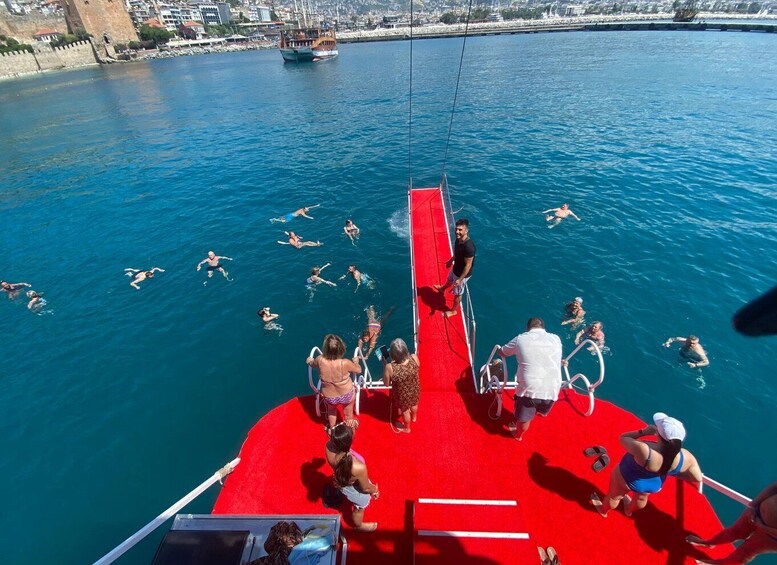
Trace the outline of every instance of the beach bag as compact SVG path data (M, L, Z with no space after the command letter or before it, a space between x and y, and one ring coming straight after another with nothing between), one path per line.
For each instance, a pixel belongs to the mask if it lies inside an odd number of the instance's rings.
M332 483L327 483L324 488L323 493L323 503L326 508L338 508L343 504L344 496Z

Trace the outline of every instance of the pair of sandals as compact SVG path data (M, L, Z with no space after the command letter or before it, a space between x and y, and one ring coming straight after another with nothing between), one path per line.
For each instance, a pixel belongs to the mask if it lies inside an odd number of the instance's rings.
M543 565L559 565L560 563L557 553L553 547L548 547L547 550L543 549L542 547L538 547L539 556Z
M592 465L593 472L600 472L609 465L610 461L606 448L599 446L593 446L583 450L583 454L587 457L596 457L596 459Z

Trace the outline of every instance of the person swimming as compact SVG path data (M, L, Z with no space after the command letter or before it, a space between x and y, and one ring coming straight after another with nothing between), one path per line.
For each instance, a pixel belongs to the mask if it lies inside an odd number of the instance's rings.
M306 284L310 287L312 287L322 283L333 287L337 287L336 283L323 279L319 275L326 267L330 266L330 263L326 263L323 267L313 267L311 270L311 275L306 280Z
M208 263L207 271L208 273L208 278L212 277L214 271L220 272L224 277L228 279L228 273L219 262L222 260L227 260L232 261L231 257L221 256L217 256L213 251L209 251L205 259L204 259L197 265L196 269L199 273L203 264Z
M573 301L565 306L565 312L566 310L565 319L560 323L563 325L571 324L576 325L582 322L585 316L585 312L582 307L583 298L577 296Z
M357 284L356 288L354 292L358 290L361 284L364 283L367 288L373 289L375 285L374 281L365 273L363 273L353 264L349 266L347 273L338 278L342 280L349 276L349 275L353 277Z
M129 284L139 291L139 285L137 284L145 280L153 278L156 271L161 272L166 272L162 268L154 267L149 270L143 270L132 268L125 268L125 274L133 279Z
M46 305L46 301L43 298L43 293L39 293L33 290L29 290L26 294L30 299L26 307L31 311L35 313L39 313L42 308Z
M343 231L350 238L351 242L355 244L355 240L359 238L360 233L360 229L355 225L351 219L347 219L344 226Z
M257 315L261 318L264 323L265 329L269 331L278 331L279 336L282 333L283 327L275 321L280 315L276 313L271 313L269 307L264 307L257 311Z
M578 345L585 340L592 340L601 350L604 346L605 342L605 335L603 331L603 324L598 321L594 321L591 325L579 331L576 336L575 343Z
M9 300L13 300L18 297L20 290L24 287L31 288L30 284L25 282L15 283L9 283L6 281L0 281L0 291L6 292Z
M291 245L298 249L308 246L320 246L324 244L319 241L303 241L302 237L296 234L292 231L290 232L284 232L288 237L288 242L277 241L278 244L287 245Z
M310 219L315 219L307 214L308 211L321 205L317 203L317 205L306 207L301 208L282 216L275 218L271 218L270 221L274 223L278 222L283 223L288 222L292 220L296 217L301 216Z
M668 348L674 342L682 342L679 352L680 356L685 360L690 368L699 368L708 366L710 362L705 350L701 345L698 336L691 335L687 337L670 337L663 345Z
M542 212L543 214L547 214L553 211L553 215L546 215L546 222L549 222L548 228L553 228L559 224L563 220L570 216L574 217L578 222L580 219L569 207L569 203L564 203L561 207L549 209Z
M383 326L392 313L394 308L392 306L382 317L378 318L373 305L369 305L365 310L367 317L367 326L358 339L358 345L366 360L371 355L377 345L377 341L382 331ZM364 347L367 347L367 352L364 354Z

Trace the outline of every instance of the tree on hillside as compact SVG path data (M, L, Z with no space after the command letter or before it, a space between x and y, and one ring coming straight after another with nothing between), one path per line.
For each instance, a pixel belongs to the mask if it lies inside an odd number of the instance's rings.
M153 41L155 45L167 43L170 39L174 37L174 34L163 28L153 27L146 24L143 24L140 29L139 34L140 38L145 41Z
M459 17L455 14L451 12L445 12L440 18L440 22L447 25L452 25L450 24L458 23Z

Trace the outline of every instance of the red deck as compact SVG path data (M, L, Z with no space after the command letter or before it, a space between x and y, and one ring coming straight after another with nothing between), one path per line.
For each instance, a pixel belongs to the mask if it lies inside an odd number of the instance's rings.
M345 527L349 564L412 563L539 563L536 546L554 546L563 565L599 563L670 564L693 563L693 556L707 555L683 543L689 531L706 537L720 528L720 523L706 499L687 484L673 479L632 519L615 510L604 520L589 504L589 494L606 491L610 469L596 475L581 450L591 445L605 445L616 463L622 452L618 442L619 433L645 425L633 415L599 399L592 417L583 417L588 398L564 392L548 418L537 420L519 444L504 429L513 404L505 395L505 412L498 423L487 416L491 396L472 393L472 382L461 315L447 320L441 315L442 299L430 286L444 280L450 249L438 188L412 191L412 229L417 283L422 392L418 420L411 434L393 434L389 425L389 401L386 392L362 392L360 424L354 448L366 458L371 479L380 485L381 498L370 505L364 518L380 523L377 533L362 534ZM292 399L264 416L251 430L240 452L241 462L226 483L212 511L218 514L301 514L326 512L320 496L332 473L325 463L323 421L316 417L313 396ZM421 536L418 530L526 533L529 539ZM514 507L418 505L421 498L517 501ZM730 546L708 554L719 557L731 550Z

